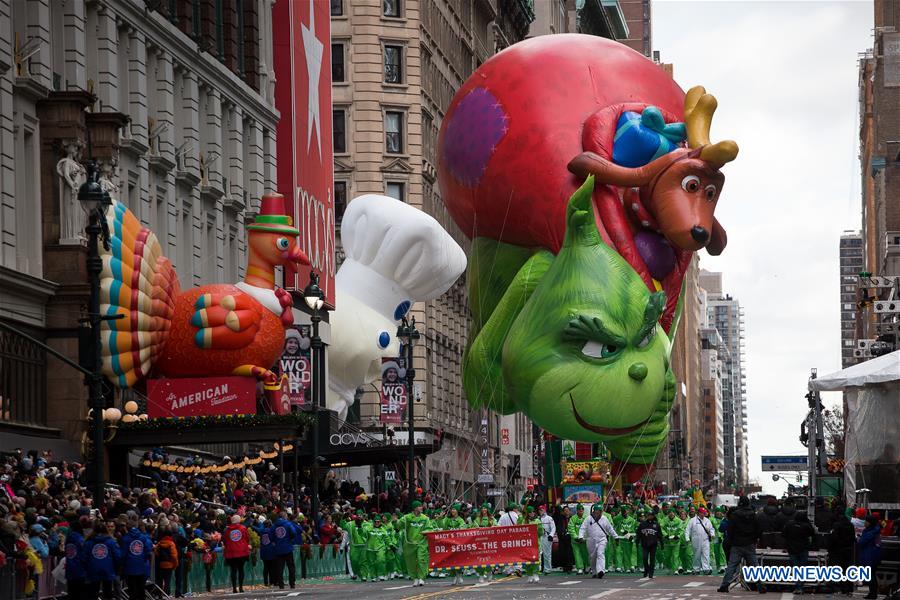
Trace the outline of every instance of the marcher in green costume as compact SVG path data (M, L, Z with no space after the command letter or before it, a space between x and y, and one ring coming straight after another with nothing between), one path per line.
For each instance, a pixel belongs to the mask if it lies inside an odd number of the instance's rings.
M373 522L373 526L368 532L366 547L367 553L367 558L372 580L378 579L383 581L387 579L387 552L389 545L389 541L390 533L382 527L382 523L380 517L376 516Z
M634 572L635 568L635 544L634 539L638 522L635 519L629 512L627 507L623 506L619 524L615 525L615 529L623 536L623 539L618 541L618 564L622 572Z
M392 579L399 574L399 570L397 558L397 533L391 521L391 516L386 513L381 515L382 527L386 530L387 534L386 566L388 578Z
M447 514L440 522L440 529L447 530L463 529L467 527L465 521L459 514L460 504L456 503L451 506L448 516ZM451 569L450 574L454 576L453 585L458 585L463 583L463 577L460 569Z
M423 533L434 529L431 519L422 513L422 503L418 501L412 501L413 512L406 514L397 521L405 537L403 551L408 573L414 580L413 586L424 586L424 579L428 573L428 542Z
M663 503L657 515L657 520L661 529L664 543L660 544L657 551L657 569L669 568L669 558L671 545L668 541L669 508L667 503Z
M366 582L369 572L366 548L366 531L362 528L365 521L365 513L361 510L357 510L355 519L348 522L345 527L349 534L350 542L350 561L355 576Z
M677 565L679 573L690 573L693 569L693 549L690 542L686 538L686 529L689 521L689 517L686 511L682 508L679 512L679 517L681 521L681 526L678 533L678 549L679 561Z
M543 525L540 519L537 515L535 507L530 505L525 508L524 513L519 519L519 524L537 525L537 539L541 539L544 534L544 530ZM525 575L528 575L528 583L539 583L540 557L537 562L525 565L523 570Z
M683 535L684 524L680 518L678 517L673 509L669 509L666 527L663 532L666 538L666 543L664 547L668 546L669 550L666 557L666 563L665 568L669 569L673 574L678 572L680 563L679 552L679 534Z
M608 572L622 571L621 565L619 558L620 540L609 538L605 550L605 556L606 568ZM607 517L611 524L617 532L621 531L620 527L622 519L621 511L620 507L614 506L607 513Z
M710 519L716 533L716 536L712 539L711 550L711 562L715 563L715 568L722 574L727 563L722 545L722 540L723 536L719 533L719 528L724 515L721 509L716 509L713 517Z
M481 506L479 515L473 519L470 528L479 528L494 527L496 524L491 512L491 506L486 503ZM479 567L475 569L479 577L479 583L482 583L493 578L491 567Z
M567 529L572 541L573 556L577 574L583 574L589 567L589 558L586 543L583 539L579 539L579 534L581 526L585 519L583 504L578 504L576 508L576 513L570 517Z

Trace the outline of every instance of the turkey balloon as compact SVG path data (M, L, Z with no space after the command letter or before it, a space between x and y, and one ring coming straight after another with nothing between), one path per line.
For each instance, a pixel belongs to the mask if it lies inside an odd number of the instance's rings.
M685 93L659 65L619 43L585 34L539 36L511 46L481 65L456 94L443 120L438 142L438 175L443 200L452 218L472 240L467 280L472 318L463 369L464 387L472 406L487 406L504 414L521 411L549 433L576 441L605 441L628 479L635 480L648 470L668 432L667 417L676 385L669 364L670 341L676 330L685 273L694 252L702 248L717 255L726 247L726 233L714 214L725 180L720 169L737 156L738 147L733 141L710 143L709 134L717 100L700 86Z
M244 281L233 284L213 284L182 291L174 269L154 233L144 226L124 204L114 200L106 212L106 224L110 233L109 248L99 245L104 268L101 274L101 313L107 316L120 315L120 319L103 321L102 356L104 374L120 387L127 388L152 374L167 377L185 377L238 375L255 377L271 385L276 383L277 377L270 369L282 350L286 327L293 325L292 298L288 292L275 286L275 266L310 264L296 242L299 232L284 211L284 199L279 193L262 197L260 213L247 229L248 262Z

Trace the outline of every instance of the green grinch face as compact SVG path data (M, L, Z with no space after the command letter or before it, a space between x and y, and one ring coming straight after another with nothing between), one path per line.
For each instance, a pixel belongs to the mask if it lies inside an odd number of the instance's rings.
M511 328L503 350L503 376L517 405L540 426L556 436L583 441L609 440L640 430L650 419L659 404L666 382L670 343L657 321L665 305L665 294L651 294L640 278L620 256L603 242L595 224L591 204L592 183L590 179L573 197L569 204L567 233L563 247Z

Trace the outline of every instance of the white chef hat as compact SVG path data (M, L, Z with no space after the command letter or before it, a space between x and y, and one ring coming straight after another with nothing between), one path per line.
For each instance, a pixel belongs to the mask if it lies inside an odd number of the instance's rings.
M336 275L336 288L361 299L380 313L396 321L406 314L413 302L433 299L445 293L466 268L466 254L436 220L427 214L401 201L382 195L368 194L352 199L342 219L341 238L347 257Z

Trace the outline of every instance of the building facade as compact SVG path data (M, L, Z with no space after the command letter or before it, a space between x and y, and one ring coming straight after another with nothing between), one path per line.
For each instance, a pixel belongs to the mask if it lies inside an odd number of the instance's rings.
M700 480L707 486L715 487L725 470L723 392L723 379L726 374L725 367L729 360L727 347L724 343L717 329L703 326L700 330L701 349L701 367L703 423L699 444Z
M722 404L724 463L725 471L719 478L722 485L742 487L748 483L748 450L746 400L746 378L744 362L744 313L738 300L723 292L722 274L700 270L700 284L707 293L707 310L708 326L716 329L727 352L724 357L722 373Z
M515 0L331 0L335 193L337 221L351 198L368 193L386 194L432 214L466 251L469 243L444 209L436 179L437 138L442 119L454 95L468 76L492 54L524 38L534 17L532 3ZM507 417L470 410L462 387L461 364L468 331L468 312L465 276L438 300L416 304L411 311L423 340L413 348L417 382L413 395L417 429L442 437L442 448L421 462L418 481L445 495L471 499L486 492L487 484L476 488L476 474L485 459L494 473L494 484L513 493L524 488L524 478L531 475L531 428L524 416ZM360 428L378 428L378 390L360 389ZM481 435L481 419L487 419L486 436Z
M277 118L273 98L270 0L225 3L209 0L149 4L135 0L16 0L0 3L0 277L0 317L73 359L78 359L78 319L84 316L87 294L85 218L76 197L89 157L99 161L102 185L156 233L166 255L174 262L183 289L204 283L237 281L243 277L245 254L244 220L260 197L275 186L274 134ZM81 375L14 334L0 331L0 413L5 426L30 435L79 439L87 409Z
M861 321L858 317L858 274L864 270L863 243L862 235L858 232L844 232L840 239L839 248L840 280L840 308L842 369L848 367L860 361L863 350L857 347L857 340L862 339Z

